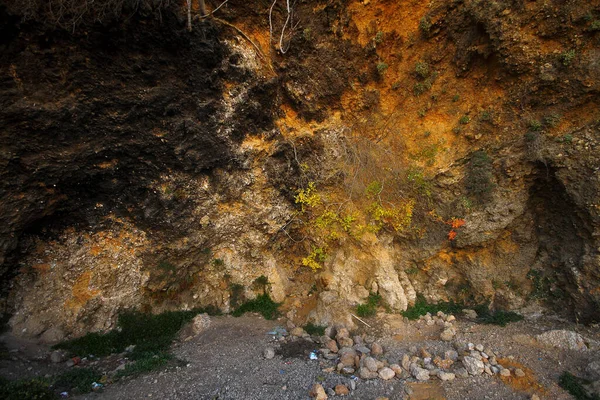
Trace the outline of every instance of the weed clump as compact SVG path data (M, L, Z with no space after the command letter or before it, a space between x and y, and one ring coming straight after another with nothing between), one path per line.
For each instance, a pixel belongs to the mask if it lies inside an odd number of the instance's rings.
M309 334L311 335L324 336L326 327L324 326L316 325L312 323L308 323L308 324L303 327L303 329Z
M367 303L365 304L358 305L356 310L358 317L370 317L376 315L376 309L379 304L381 300L381 296L375 293L371 293L367 299Z
M231 315L238 317L242 315L247 312L257 312L261 314L265 319L270 320L275 319L278 315L278 308L280 304L273 301L269 295L270 294L265 293L258 296L254 299L246 302L238 307Z
M455 314L460 313L464 306L463 304L453 302L453 301L448 302L428 303L422 295L418 295L414 305L407 308L408 309L401 314L410 320L417 320L421 316L426 315L427 313L436 314L439 310L447 314Z

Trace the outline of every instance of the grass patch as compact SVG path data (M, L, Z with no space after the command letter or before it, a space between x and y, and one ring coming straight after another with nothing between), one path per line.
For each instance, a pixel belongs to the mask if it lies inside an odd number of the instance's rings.
M439 310L447 314L455 314L460 313L463 308L465 308L463 304L452 302L453 301L448 302L428 303L422 295L418 295L414 305L410 307L401 314L411 320L417 320L419 317L430 313L434 316Z
M523 320L523 316L514 312L510 311L505 311L501 310L491 311L489 308L488 304L478 306L474 307L474 308L478 315L477 322L487 324L491 324L500 326L504 327L511 322L517 322Z
M50 389L50 383L45 379L33 379L13 381L9 381L2 378L0 381L0 398L7 400L54 400L58 398L56 394Z
M132 376L136 376L159 369L168 364L173 358L171 354L164 352L158 353L147 353L146 355L139 358L134 362L126 365L125 369L118 372L116 376L118 378Z
M92 390L92 383L100 380L102 376L98 371L90 368L72 368L57 376L52 379L52 387L59 392L76 390L79 394L91 392Z
M308 323L308 324L303 327L303 329L309 334L311 335L324 336L326 327L324 326L316 325L312 323Z
M589 384L589 381L577 377L566 371L559 377L559 384L562 388L568 392L577 400L600 400L600 396L595 394L591 394L585 389L584 384Z
M370 294L367 299L367 303L365 304L357 305L356 312L359 317L370 317L376 315L376 309L379 304L381 300L381 296L379 294L371 293Z
M167 312L156 315L133 312L121 314L118 320L118 328L107 333L90 333L82 337L57 344L53 347L64 349L75 355L85 356L92 354L99 357L121 352L130 345L136 346L131 355L131 359L139 359L147 353L158 353L167 350L181 327L195 316L206 310L193 310L189 311L179 311Z
M258 296L253 300L248 301L238 307L231 315L238 317L242 315L247 312L257 312L261 314L265 319L270 320L275 319L278 315L278 308L280 304L273 301L269 295L270 294L265 293Z

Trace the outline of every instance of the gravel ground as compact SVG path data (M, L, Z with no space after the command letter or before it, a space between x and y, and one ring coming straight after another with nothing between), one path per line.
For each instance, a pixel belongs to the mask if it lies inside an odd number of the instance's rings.
M324 372L325 367L335 366L335 361L309 359L306 352L311 347L302 346L302 342L282 344L266 333L286 322L282 321L267 321L257 316L237 317L214 317L209 329L190 340L176 343L173 347L173 354L184 363L166 370L108 385L101 391L78 397L82 399L99 400L122 399L280 399L307 399L310 388L318 381L327 389L341 383L350 386L350 377ZM445 382L436 379L425 383L418 383L413 380L356 380L356 388L346 399L375 399L382 396L391 399L445 399L449 400L478 399L530 399L535 392L541 399L566 400L572 398L556 384L561 373L566 370L585 377L585 366L592 360L598 359L599 350L571 351L543 347L533 339L533 335L552 329L568 329L577 331L587 338L600 340L598 327L584 327L545 318L537 318L510 324L506 327L479 324L463 319L455 323L458 333L456 339L479 343L499 354L501 358L528 372L524 379L502 379L485 375ZM450 343L439 341L440 328L413 321L408 322L398 315L381 314L367 322L376 329L364 327L358 331L376 339L385 348L385 357L391 363L398 362L411 349L425 347L431 352L442 352L453 347ZM3 338L9 349L19 343L20 349L9 354L19 356L0 362L0 375L23 377L48 370L51 366L43 356L43 349L32 344L25 346L6 335ZM264 359L263 352L268 345L277 348L277 355L271 359ZM280 345L285 347L283 352L292 356L283 358ZM315 343L314 349L321 347Z

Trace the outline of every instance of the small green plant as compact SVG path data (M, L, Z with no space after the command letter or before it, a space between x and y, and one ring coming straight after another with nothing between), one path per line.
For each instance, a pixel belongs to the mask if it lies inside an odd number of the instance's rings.
M313 208L321 203L321 198L317 191L315 182L309 182L306 189L300 189L297 193L295 197L295 203L301 205L302 211L305 211L306 208Z
M427 78L430 74L429 66L426 62L420 61L415 65L415 72L417 76L423 79Z
M383 62L379 62L377 65L377 70L380 76L386 75L385 74L388 68L389 67L387 63Z
M462 128L459 126L457 126L452 129L452 132L457 135L461 133L462 132Z
M584 379L577 377L573 375L570 372L566 371L562 373L559 379L559 384L562 388L568 392L577 400L600 400L600 396L589 392L584 385L590 384L590 382Z
M157 353L149 353L144 357L138 359L133 362L126 365L125 368L117 373L116 377L137 376L142 374L160 369L167 365L173 358L171 354L164 352Z
M423 137L426 138L430 137L432 133L431 131L426 131L423 133Z
M571 65L576 55L576 50L572 49L562 53L560 56L560 60L563 65L567 67Z
M573 136L570 134L565 134L562 138L561 142L562 141L564 143L571 144L573 140Z
M374 293L370 293L365 304L357 305L356 312L359 317L370 317L375 315L377 307L381 301L381 295Z
M486 110L487 111L482 111L479 116L479 120L483 122L488 122L492 121L492 116L491 112Z
M413 90L413 94L414 92L415 96L419 96L432 88L432 83L429 81L431 80L427 80L423 82L418 82L414 85Z
M280 304L273 301L269 295L270 294L261 294L254 299L246 302L238 307L231 315L238 317L242 315L247 312L257 312L261 314L265 319L270 320L275 319L278 315L278 308Z
M323 336L325 333L326 326L316 325L311 322L304 326L303 328L309 335Z
M544 117L543 120L544 125L552 128L557 126L560 123L561 119L561 115L559 114L552 114Z
M236 283L232 283L229 285L230 295L230 306L234 308L238 307L242 302L244 299L244 286L240 284Z
M303 30L303 36L304 40L308 42L312 42L313 40L312 28L308 27Z
M176 270L176 266L175 266L169 262L163 260L158 263L158 268L166 272L171 272Z
M431 31L432 25L430 18L426 16L425 16L420 20L419 24L419 28L423 34L428 35L429 35L430 31Z
M220 268L224 266L224 260L220 259L221 258L217 258L212 260L212 265L217 268Z
M420 118L424 118L426 116L427 110L425 109L421 109L418 111L418 115Z
M383 31L378 31L375 36L374 38L374 42L377 44L378 44L382 43L384 39L384 35Z
M523 316L514 312L510 311L499 310L491 311L489 308L489 304L483 304L474 307L475 311L477 312L478 316L477 322L487 324L491 324L500 326L504 327L511 322L517 322L523 320Z
M594 20L590 25L589 29L588 30L592 32L595 32L600 31L600 20Z
M263 293L265 293L270 283L267 276L262 275L258 277L253 281L253 286L257 288L262 289Z
M465 125L469 123L470 121L470 117L468 115L464 115L459 119L459 123L463 125Z
M382 182L377 181L373 181L366 187L365 191L365 195L370 199L376 199L381 193L383 189L383 185Z
M461 97L457 94L455 94L452 98L452 102L458 102L460 98Z
M529 130L533 132L537 132L541 130L542 128L542 124L540 121L536 120L530 120L528 124L529 128Z
M401 82L400 81L396 81L392 84L391 89L395 91L399 89L400 89L401 85Z
M405 272L408 275L414 275L418 274L419 270L419 269L415 267L411 267L406 269Z
M311 253L306 257L302 259L302 265L309 267L315 272L322 267L322 263L326 260L327 256L325 248L321 247L313 247Z

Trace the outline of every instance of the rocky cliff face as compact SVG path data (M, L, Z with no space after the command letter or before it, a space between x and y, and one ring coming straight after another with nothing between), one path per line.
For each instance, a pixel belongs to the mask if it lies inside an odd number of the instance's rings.
M431 300L490 301L493 307L518 309L538 303L586 321L598 320L600 293L600 174L598 96L600 69L598 58L600 7L598 2L482 2L478 1L396 2L323 1L295 6L299 22L284 32L285 55L269 42L268 3L249 6L231 0L216 19L196 20L190 34L177 6L162 15L162 20L140 16L109 25L88 27L73 34L39 27L3 12L0 72L1 169L0 254L6 306L14 332L53 340L112 327L119 312L133 307L148 311L211 306L225 311L259 291L255 280L263 275L269 279L271 294L292 320L353 324L349 312L372 292L379 293L390 310L403 310L420 294ZM274 9L272 29L280 34L287 14L278 6Z

